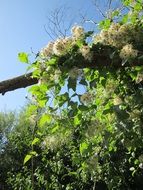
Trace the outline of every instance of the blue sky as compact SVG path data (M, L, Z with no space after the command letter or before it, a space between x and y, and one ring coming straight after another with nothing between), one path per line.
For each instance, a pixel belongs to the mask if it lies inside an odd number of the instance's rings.
M51 12L55 10L56 8L64 6L69 7L68 12L68 17L64 18L67 23L72 19L74 23L80 21L80 14L87 15L88 18L93 18L93 14L95 16L95 20L99 19L96 14L95 9L91 0L46 0L34 1L36 0L12 0L14 1L6 0L1 0L0 9L0 81L14 77L25 73L27 65L23 64L18 61L17 56L19 52L24 52L31 53L31 48L35 53L48 43L51 40L44 28L44 25L46 25L48 30L48 17L50 16ZM0 95L0 110L18 109L24 106L26 102L25 97L27 93L27 89L18 89L18 90L6 93L4 96Z

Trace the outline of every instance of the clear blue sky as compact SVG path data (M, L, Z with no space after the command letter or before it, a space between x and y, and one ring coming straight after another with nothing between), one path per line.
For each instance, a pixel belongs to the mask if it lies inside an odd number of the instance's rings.
M17 56L19 52L25 52L30 53L32 48L34 52L37 52L51 40L47 34L44 29L44 25L47 25L47 31L48 29L48 21L47 17L49 17L51 12L55 9L64 5L69 8L69 18L65 18L67 22L72 18L73 22L78 22L80 13L85 14L92 19L94 14L96 21L98 17L96 18L95 8L93 7L92 0L39 0L41 1L35 0L1 0L0 3L0 81L14 77L25 73L26 69L26 65L19 62ZM18 109L24 106L26 102L25 97L27 93L27 89L21 89L6 93L4 96L0 95L0 110L8 109Z

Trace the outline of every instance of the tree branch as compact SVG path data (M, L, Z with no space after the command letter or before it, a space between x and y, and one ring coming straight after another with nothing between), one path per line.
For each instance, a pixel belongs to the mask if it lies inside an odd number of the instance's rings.
M122 60L118 57L115 56L115 57L111 59L109 55L111 54L105 49L101 52L103 53L94 53L93 59L91 63L84 60L79 62L79 60L75 61L73 67L75 66L79 68L85 68L100 69L104 67L109 68L115 68L115 69L123 67L143 66L143 60L138 58L133 61L129 64L130 63L124 63L126 64L122 65ZM23 75L10 79L0 82L0 94L4 95L6 92L15 90L20 88L24 88L31 85L38 83L38 79L36 78L32 78L32 73L28 73L28 74ZM66 60L66 58L62 57L59 60L59 61L58 65L64 68L62 65Z
M30 77L32 76L32 73L28 73L28 74L23 75L10 79L3 81L0 82L0 94L4 95L6 92L15 90L19 88L24 88L31 85L35 84L39 81L35 78Z

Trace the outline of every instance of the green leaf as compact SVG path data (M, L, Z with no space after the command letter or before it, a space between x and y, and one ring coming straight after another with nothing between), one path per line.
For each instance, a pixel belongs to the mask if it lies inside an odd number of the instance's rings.
M134 67L135 71L143 71L143 67L139 66L136 66Z
M90 83L90 88L95 88L97 81L95 78L94 80L90 81L90 82L89 85Z
M83 46L83 40L80 40L80 39L76 41L76 44L79 48Z
M130 17L130 19L132 23L136 23L136 22L138 18L138 13L133 13Z
M87 111L88 109L88 107L84 105L80 105L79 104L78 109L82 111Z
M24 159L24 164L30 160L32 156L31 154L27 154Z
M111 108L109 109L105 109L103 112L104 115L108 114L113 112L113 109Z
M123 4L123 5L128 6L131 4L132 0L121 0Z
M85 33L85 38L89 37L95 32L93 31L89 31Z
M72 109L75 110L76 110L78 103L77 102L69 101L68 104L69 107L70 105Z
M99 28L102 29L108 29L109 28L111 24L111 20L109 19L104 19L106 20L102 20L99 24Z
M24 159L24 164L30 160L33 156L37 156L37 152L35 151L30 151L32 152L28 152L30 153L26 155Z
M35 85L33 86L28 89L28 92L32 93L36 95L38 94L36 93L40 91L40 87L37 85Z
M112 18L116 17L114 16L119 16L120 12L119 10L116 10L112 12Z
M86 151L88 148L88 144L85 142L84 142L80 144L80 154L83 155Z
M135 165L138 165L140 163L138 159L137 158L134 162Z
M38 101L39 106L42 108L45 106L48 100L48 97L44 97Z
M88 84L86 80L85 79L81 79L79 83L79 84L87 86Z
M49 65L56 65L57 63L57 59L55 58L50 59L47 63Z
M134 6L134 10L137 11L141 11L142 9L142 4L140 3L136 3Z
M68 175L72 176L73 175L78 176L78 173L76 172L69 172Z
M61 108L68 100L69 102L69 95L66 91L66 93L60 95L56 97L55 102L55 104L58 104Z
M47 122L48 125L50 123L52 119L51 115L47 114L43 114L40 120L40 124L39 122L40 127L44 126Z
M40 139L35 137L33 141L32 140L32 145L34 145L40 141Z
M28 154L31 154L33 156L37 156L37 152L36 151L32 151Z
M133 81L137 79L137 72L130 72L129 74Z
M128 14L127 14L122 17L122 22L123 24L127 23L128 19Z
M20 62L25 63L29 63L28 56L28 54L23 52L22 52L18 54L18 58Z
M68 80L68 90L71 89L74 91L76 91L76 87L77 81L76 79L73 79L69 77Z
M59 129L59 125L56 125L56 126L52 128L51 132L54 133Z
M36 113L38 108L37 107L36 105L29 105L26 111L26 112L28 116L28 117Z
M76 115L74 118L74 125L76 126L81 124L81 115Z

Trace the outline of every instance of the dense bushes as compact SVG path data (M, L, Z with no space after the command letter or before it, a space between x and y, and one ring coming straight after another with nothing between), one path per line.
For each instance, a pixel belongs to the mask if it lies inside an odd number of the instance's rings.
M143 145L141 118L138 116L142 113L136 111L135 113L128 108L128 115L125 110L120 110L118 105L114 105L112 109L117 109L116 123L112 123L109 114L111 114L109 110L103 117L101 121L91 121L90 117L92 118L96 116L93 111L88 116L88 110L83 110L82 115L84 121L75 128L67 126L67 122L58 118L59 123L61 126L59 127L48 124L48 130L46 123L40 130L38 129L37 137L41 141L34 145L34 150L38 153L33 159L33 172L32 169L31 160L27 161L27 165L23 165L24 158L27 153L31 151L32 135L32 129L34 126L34 122L31 126L31 118L27 118L27 114L23 113L18 117L13 128L7 137L7 141L3 147L0 158L1 160L0 164L1 174L1 189L32 189L32 179L34 179L34 189L92 189L94 186L98 189L142 189L142 164L143 156L142 143ZM68 130L68 138L63 141L61 141L60 135L66 134ZM133 114L139 114L137 117L132 118ZM63 117L67 117L66 112ZM111 123L107 125L107 120ZM132 115L129 117L129 113ZM1 116L1 122L2 120L2 114ZM122 114L124 117L121 118Z

